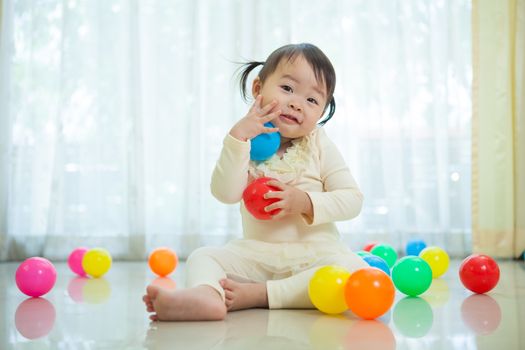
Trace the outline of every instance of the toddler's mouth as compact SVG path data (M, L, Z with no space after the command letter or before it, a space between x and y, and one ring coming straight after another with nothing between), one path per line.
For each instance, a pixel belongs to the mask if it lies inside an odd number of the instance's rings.
M280 117L284 121L289 123L300 124L299 119L295 117L292 115L285 114L281 114Z

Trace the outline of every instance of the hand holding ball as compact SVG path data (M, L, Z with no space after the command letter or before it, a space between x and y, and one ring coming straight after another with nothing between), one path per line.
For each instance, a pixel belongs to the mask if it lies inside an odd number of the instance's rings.
M260 134L251 140L250 159L256 161L263 161L269 158L276 153L280 145L280 132L274 132L272 133L264 133ZM275 127L272 123L268 123L263 124L270 129Z
M243 199L246 209L256 218L260 220L267 220L271 219L273 215L279 213L281 209L276 209L270 212L266 212L264 208L269 205L280 200L276 198L266 199L263 197L267 192L274 191L280 191L280 189L273 186L267 185L267 182L275 179L267 177L262 177L255 180L247 186L243 193Z

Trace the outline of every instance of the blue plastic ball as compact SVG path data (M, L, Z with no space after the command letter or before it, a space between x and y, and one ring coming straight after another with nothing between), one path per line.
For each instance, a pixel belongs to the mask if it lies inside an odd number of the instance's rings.
M411 255L418 256L421 251L428 246L426 244L422 239L411 239L406 245L406 254L407 256Z
M263 161L269 158L276 153L280 145L280 132L275 132L273 133L264 133L260 134L251 140L250 159L256 161ZM275 126L271 123L265 123L266 127L272 128Z
M380 269L390 276L390 269L386 261L382 258L378 256L374 255L370 254L372 255L367 255L362 257L364 261L368 263L371 267L375 267Z

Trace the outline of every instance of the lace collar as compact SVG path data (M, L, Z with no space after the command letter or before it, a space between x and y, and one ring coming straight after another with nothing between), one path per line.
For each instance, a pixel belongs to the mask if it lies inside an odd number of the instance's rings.
M249 173L252 177L257 178L266 176L275 178L284 183L290 184L296 181L303 173L311 157L311 151L312 137L317 130L316 128L313 132L305 136L291 140L291 144L280 158L276 153L270 158L262 162L250 161L249 168Z

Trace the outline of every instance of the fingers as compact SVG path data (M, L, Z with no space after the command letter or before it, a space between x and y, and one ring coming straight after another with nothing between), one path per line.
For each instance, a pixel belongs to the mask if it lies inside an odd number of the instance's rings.
M262 132L263 133L274 133L279 131L279 128L271 128L265 127Z
M281 191L270 191L263 195L264 199L269 199L274 198L283 199L284 197L284 193Z
M277 201L279 202L275 202L269 205L264 208L265 212L272 212L273 210L280 209L282 210L284 206L283 201Z
M269 112L277 105L277 101L276 100L272 100L272 101L264 106L265 107L260 108L260 113L261 115L265 115ZM260 105L262 101L262 96L260 102L259 100L259 105Z
M279 181L275 180L271 180L266 182L267 185L279 188L279 189L284 190L286 185ZM268 192L267 194L273 193L277 193L275 192ZM264 197L267 198L271 198L269 197Z
M258 95L255 100L251 107L250 108L249 112L259 112L261 109L262 96L260 95Z
M279 220L286 216L288 214L283 210L280 211L275 215L272 216L271 220Z
M278 110L272 112L272 113L265 115L262 118L261 116L261 120L264 124L265 123L269 122L281 115L282 111L280 109Z

